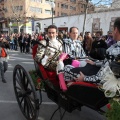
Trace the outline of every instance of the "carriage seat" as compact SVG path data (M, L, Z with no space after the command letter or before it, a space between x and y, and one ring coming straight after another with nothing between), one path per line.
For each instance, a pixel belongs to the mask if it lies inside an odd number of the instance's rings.
M56 70L55 72L46 70L40 63L37 63L39 67L39 69L41 72L44 79L48 79L56 86L60 86L62 90L64 89L59 85L58 77L56 73ZM75 82L70 85L70 86L74 85L78 85L82 86L91 87L97 88L97 85L85 82ZM34 60L37 50L38 44L36 45L32 48L32 54ZM63 79L62 84L63 84L67 85L66 84Z

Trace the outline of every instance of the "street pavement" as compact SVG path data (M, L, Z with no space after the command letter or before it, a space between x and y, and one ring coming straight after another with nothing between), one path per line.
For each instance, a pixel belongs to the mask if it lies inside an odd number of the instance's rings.
M10 59L8 63L9 69L8 67L8 71L5 73L5 77L7 81L7 83L2 83L1 79L0 82L0 120L26 120L22 113L21 112L18 106L15 96L13 88L13 70L15 65L18 64L22 65L27 71L34 69L34 62L33 62L31 54L27 54L21 53L18 51L9 51L10 55ZM64 120L105 120L105 118L101 115L95 111L90 109L86 107L82 107L81 111L77 110L76 110L71 113L66 113L63 119ZM39 116L38 120L49 120L52 114L57 107L57 105L53 102L47 98L46 93L43 92L42 94L43 96L43 102L41 106L40 105ZM53 119L54 120L59 120L59 115L60 114L56 113Z

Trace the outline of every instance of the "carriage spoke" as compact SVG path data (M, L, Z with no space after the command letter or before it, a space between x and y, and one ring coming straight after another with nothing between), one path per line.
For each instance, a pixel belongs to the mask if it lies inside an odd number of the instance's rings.
M23 74L22 75L22 70L20 69L18 69L21 80L22 80Z
M22 76L22 83L25 90L26 90L25 83L25 74L23 70L21 74Z
M21 88L17 86L15 86L16 89L20 91L21 91Z
M30 118L29 115L29 105L25 97L24 102L24 111L26 114L28 118Z
M27 89L28 85L28 80L25 76L24 79L24 85L25 91Z
M23 104L25 114L26 112L27 102L25 98L24 99L24 103Z
M26 96L29 97L32 102L36 102L34 100L34 97L33 99L31 95Z
M15 78L20 87L22 87L22 85L18 78L17 79L17 75Z
M30 111L29 110L29 106L27 104L27 110L26 108L27 115L30 119L29 113Z
M20 104L21 106L24 99L24 97L22 97L20 101Z
M35 102L34 103L30 101L31 100L27 97L26 99L29 107L29 111L31 116L34 116L35 107L33 105ZM32 103L33 103L33 104L32 105Z
M23 88L22 84L20 80L22 80L19 78L21 78L18 72L16 73L16 77L15 77L17 82L21 88Z
M17 75L20 80L22 81L22 77L20 69L17 70Z

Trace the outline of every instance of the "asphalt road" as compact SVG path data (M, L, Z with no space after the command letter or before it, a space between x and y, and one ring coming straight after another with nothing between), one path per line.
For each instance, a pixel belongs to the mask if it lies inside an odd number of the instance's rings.
M22 113L21 112L18 106L15 96L13 88L13 75L12 77L14 67L16 64L20 64L28 71L32 69L34 69L34 65L31 54L27 54L21 53L18 51L10 51L10 59L8 63L9 65L8 71L6 72L5 77L7 81L7 83L2 83L1 79L0 82L0 120L26 120ZM71 113L66 113L63 120L105 120L105 118L101 115L95 111L90 109L86 107L82 107L81 111L77 110L76 110ZM43 102L41 106L40 105L39 116L39 120L49 120L52 114L57 107L58 106L47 98L46 93L43 93ZM60 114L56 113L53 119L54 120L59 120L59 115Z

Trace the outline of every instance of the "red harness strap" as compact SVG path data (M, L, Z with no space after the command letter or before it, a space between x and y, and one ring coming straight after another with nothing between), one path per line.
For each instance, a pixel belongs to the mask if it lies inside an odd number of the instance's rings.
M79 85L91 87L97 88L98 85L92 83L82 82L75 82L71 84L74 85Z

